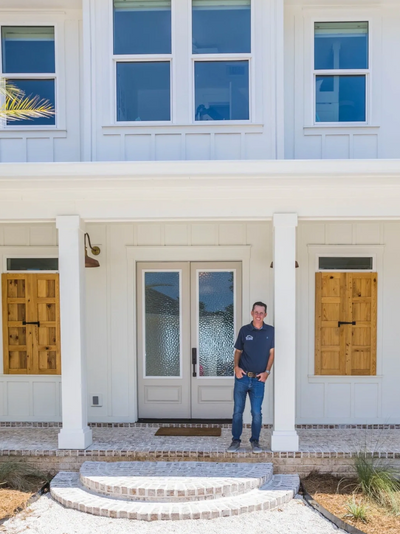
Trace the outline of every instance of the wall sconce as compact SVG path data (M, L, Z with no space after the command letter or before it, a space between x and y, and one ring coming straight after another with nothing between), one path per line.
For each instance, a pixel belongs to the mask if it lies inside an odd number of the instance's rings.
M92 247L89 234L85 232L84 236L85 256L85 267L90 268L98 267L100 266L99 262L95 259L88 256L87 250L86 239L88 240L89 246L92 254L96 256L100 254L100 248L97 246Z
M295 268L299 268L299 265L296 259L295 264ZM270 265L270 268L273 268L273 260Z

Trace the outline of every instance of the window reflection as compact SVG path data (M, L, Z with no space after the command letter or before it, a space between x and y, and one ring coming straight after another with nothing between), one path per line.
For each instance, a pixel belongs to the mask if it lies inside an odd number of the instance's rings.
M195 63L195 121L241 120L249 120L249 70L248 61L206 61Z
M170 121L170 62L121 62L117 64L117 121Z
M233 271L220 272L204 271L198 273L199 298L198 305L199 322L198 326L199 332L199 370L200 376L233 376L234 328L234 275Z
M315 70L348 69L368 69L368 22L328 22L326 23L315 23Z
M171 0L114 0L114 54L167 54L171 53Z
M7 82L21 90L26 96L32 98L37 96L40 100L44 99L49 101L55 110L55 79L39 79L35 80L25 79L8 79ZM30 119L24 119L18 120L18 126L27 125L55 125L55 115L48 117L42 117L29 120ZM12 121L8 121L8 124L17 124Z
M250 0L193 0L192 7L192 46L193 54L240 53L249 53L251 50L251 11Z
M32 27L28 26L16 27L7 26L2 28L2 63L3 73L21 73L25 74L34 73L55 73L54 27Z
M364 122L366 119L365 107L366 101L366 83L365 76L316 76L316 122Z

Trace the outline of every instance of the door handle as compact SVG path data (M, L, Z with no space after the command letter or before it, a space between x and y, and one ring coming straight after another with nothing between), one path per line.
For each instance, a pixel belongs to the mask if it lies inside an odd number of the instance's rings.
M193 367L192 376L195 377L197 376L196 372L197 358L197 350L196 348L192 348L192 365Z
M339 327L343 324L347 324L356 325L356 321L347 322L339 321L338 322L338 327Z
M23 321L22 323L23 325L27 325L31 324L36 325L39 327L40 327L40 321L34 322L29 322Z

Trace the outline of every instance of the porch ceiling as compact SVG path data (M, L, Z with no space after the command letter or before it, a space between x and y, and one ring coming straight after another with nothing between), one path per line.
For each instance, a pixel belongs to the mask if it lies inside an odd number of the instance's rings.
M277 212L296 212L302 218L316 219L351 218L400 218L400 160L266 160L260 161L185 161L5 164L0 165L0 211L2 220L51 220L62 214L78 214L86 220L126 220L243 219L267 219Z

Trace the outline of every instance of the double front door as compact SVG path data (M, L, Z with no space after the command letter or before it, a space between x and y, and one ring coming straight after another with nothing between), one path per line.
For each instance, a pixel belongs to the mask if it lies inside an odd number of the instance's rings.
M139 418L172 418L179 419L196 418L205 419L228 418L232 417L233 401L233 358L235 337L241 325L241 263L199 263L181 262L177 263L139 263L137 268L138 372Z

